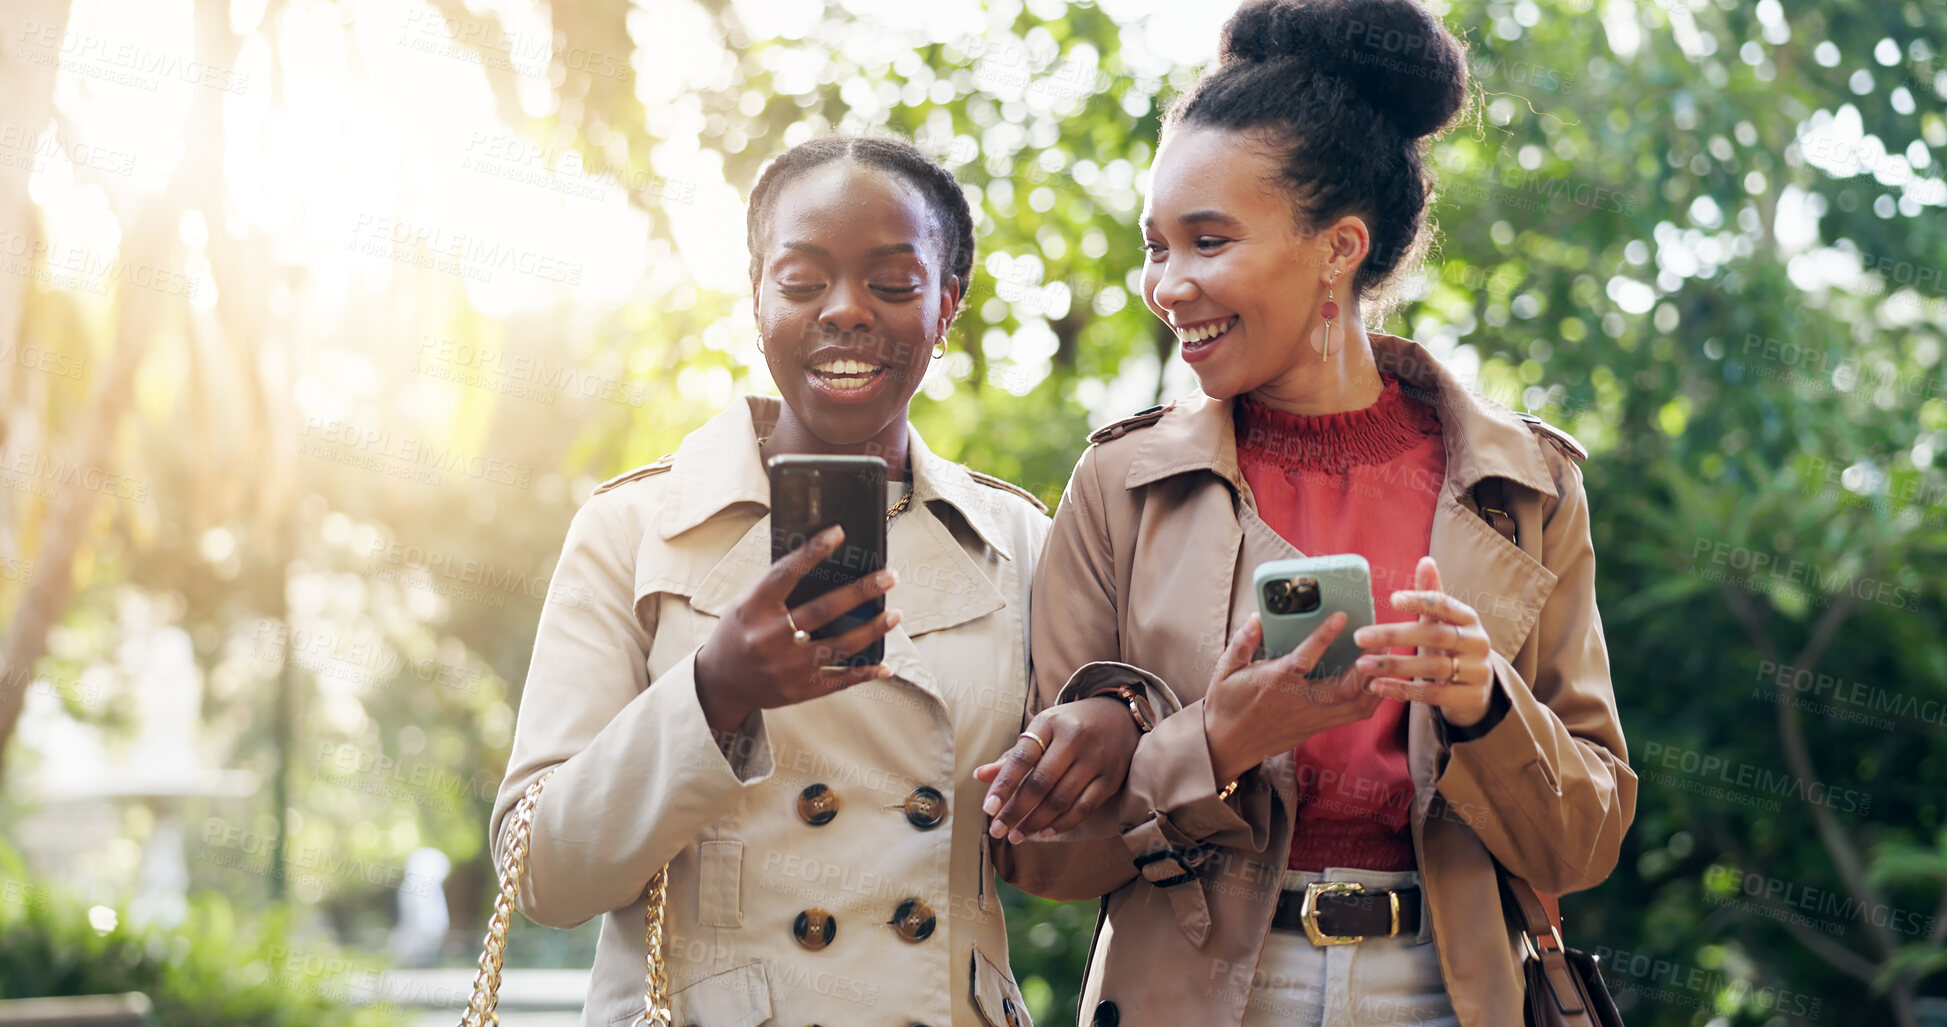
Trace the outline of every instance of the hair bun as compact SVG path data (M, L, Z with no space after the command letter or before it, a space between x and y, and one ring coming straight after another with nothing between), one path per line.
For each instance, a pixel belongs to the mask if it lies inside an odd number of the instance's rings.
M1416 0L1250 0L1224 25L1219 58L1223 65L1293 61L1294 70L1338 77L1410 139L1432 134L1444 128L1464 104L1468 80L1464 47L1440 21Z

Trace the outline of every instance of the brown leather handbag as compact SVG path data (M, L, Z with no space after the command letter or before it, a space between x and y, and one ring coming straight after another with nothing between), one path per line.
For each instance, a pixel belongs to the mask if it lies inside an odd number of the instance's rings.
M1526 995L1525 1027L1623 1027L1622 1020L1599 971L1597 958L1566 946L1561 936L1559 912L1522 879L1511 875L1497 863L1503 899L1521 926L1525 954L1523 963Z

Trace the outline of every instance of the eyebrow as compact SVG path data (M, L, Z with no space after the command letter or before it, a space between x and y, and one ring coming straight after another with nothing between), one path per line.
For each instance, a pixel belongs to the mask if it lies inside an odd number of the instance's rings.
M1212 223L1232 227L1242 227L1243 221L1223 211L1211 208L1188 211L1177 219L1179 223L1184 225L1207 224ZM1156 226L1155 220L1145 213L1140 219L1139 226L1143 232L1148 233L1154 230Z
M868 251L868 257L875 258L901 253L917 254L916 246L909 242L900 242L875 247ZM803 241L788 241L783 244L785 249L822 257L831 257L830 251L814 243Z

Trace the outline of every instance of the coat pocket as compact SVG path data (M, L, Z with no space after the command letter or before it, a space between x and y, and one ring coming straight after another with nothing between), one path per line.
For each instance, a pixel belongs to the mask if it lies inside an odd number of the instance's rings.
M1021 995L1011 975L988 960L976 946L972 951L971 983L972 997L985 1023L992 1027L1032 1027L1032 1021Z
M676 1024L694 1024L698 1027L757 1027L771 1019L773 1011L763 962L753 962L706 977L674 993L671 998ZM623 1027L642 1014L639 1006L609 1020L609 1027Z

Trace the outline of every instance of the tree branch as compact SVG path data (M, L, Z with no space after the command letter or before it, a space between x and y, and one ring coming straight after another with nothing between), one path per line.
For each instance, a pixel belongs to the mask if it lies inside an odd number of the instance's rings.
M1862 858L1829 807L1807 801L1820 841L1832 860L1841 882L1853 899L1871 908L1885 903L1867 879ZM1805 739L1802 722L1787 683L1776 683L1784 701L1776 702L1779 738L1789 768L1806 783L1820 781ZM1811 670L1856 606L1856 597L1848 591L1827 609L1816 624L1806 645L1789 665L1800 670ZM1779 664L1779 653L1767 634L1762 631L1761 620L1749 596L1738 588L1727 586L1721 590L1733 612L1744 626L1762 657ZM1897 946L1890 930L1867 923L1868 936L1883 957L1891 955ZM1869 558L1865 567L1875 566L1878 560Z

